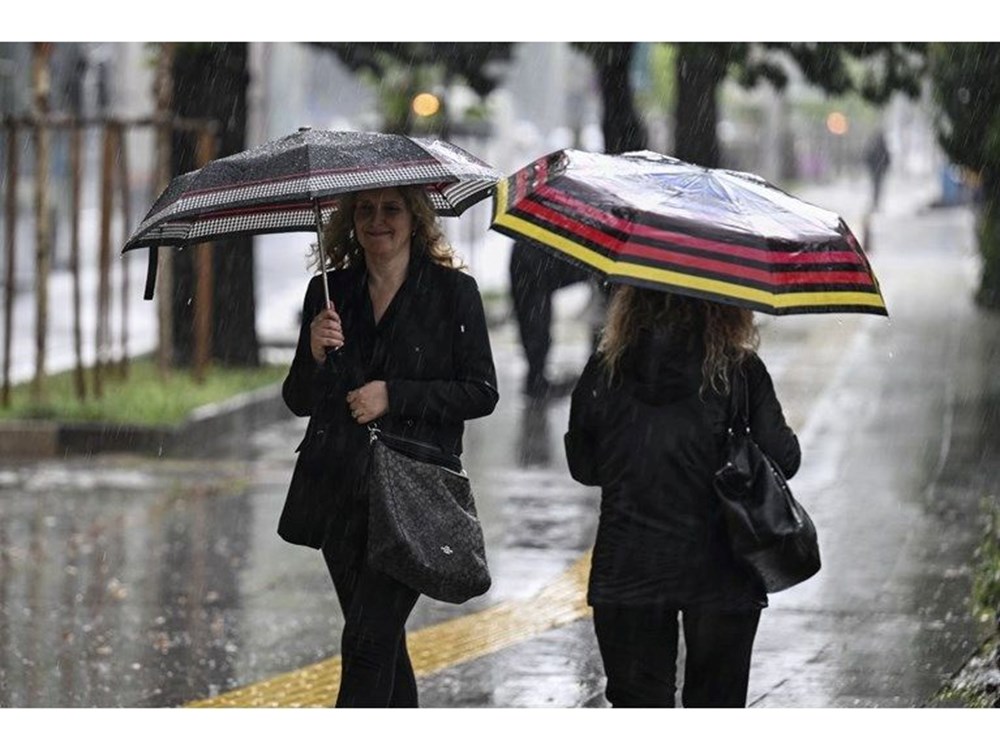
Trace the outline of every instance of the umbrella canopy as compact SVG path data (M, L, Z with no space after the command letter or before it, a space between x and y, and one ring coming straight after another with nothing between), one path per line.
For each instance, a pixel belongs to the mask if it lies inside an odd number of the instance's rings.
M500 183L494 196L492 228L511 237L529 239L554 254L595 271L608 281L660 289L777 314L828 312L861 312L888 315L877 281L861 247L842 217L796 198L752 174L700 167L649 151L610 155L563 149L535 161Z
M333 212L339 195L362 190L409 185L423 185L438 215L456 216L491 193L502 175L477 157L446 141L392 134L305 129L240 153L211 161L199 169L173 179L126 242L122 252L142 247L151 247L145 298L151 298L155 271L155 250L159 245L179 246L238 236L280 232L319 231L322 222Z
M401 135L303 129L295 133L228 157L218 159L172 180L126 243L122 251L154 245L183 245L247 234L316 230L315 203L329 214L339 194L388 186L423 185L439 215L457 216L474 203L488 196L502 175L476 157L446 141Z

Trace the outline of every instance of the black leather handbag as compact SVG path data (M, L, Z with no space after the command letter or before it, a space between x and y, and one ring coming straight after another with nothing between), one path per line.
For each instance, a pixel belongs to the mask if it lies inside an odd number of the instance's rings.
M714 487L721 501L732 548L737 558L752 568L769 593L782 591L813 576L821 567L817 535L812 519L795 499L780 469L754 441L749 428L749 390L743 368L737 368L732 379L729 412L729 424L724 463L714 476Z
M370 565L423 594L443 602L460 603L486 592L491 584L482 529L478 519L470 482L456 457L444 457L432 446L381 432L378 428L370 428L371 459L369 465L369 511L367 557Z

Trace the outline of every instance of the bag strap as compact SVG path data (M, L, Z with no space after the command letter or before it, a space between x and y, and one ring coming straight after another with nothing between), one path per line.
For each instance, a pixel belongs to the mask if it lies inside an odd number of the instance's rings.
M734 433L741 431L750 432L749 389L745 371L742 362L733 367L730 380L729 417L729 428Z
M430 444L385 432L379 427L377 421L367 424L369 435L369 446L379 441L387 448L407 456L412 459L440 467L460 475L465 476L461 461L458 456L446 453Z

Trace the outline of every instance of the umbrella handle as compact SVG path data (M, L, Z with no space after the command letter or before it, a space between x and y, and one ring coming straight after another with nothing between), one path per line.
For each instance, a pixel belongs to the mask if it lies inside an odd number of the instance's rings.
M326 257L323 245L323 237L321 212L318 198L314 198L313 203L318 241L319 257L319 265L322 276L322 283L324 292L326 307L329 308L330 304L330 298L327 278Z
M148 258L147 273L144 294L144 299L149 301L153 299L158 267L158 253L159 247L156 245L150 245L148 253Z

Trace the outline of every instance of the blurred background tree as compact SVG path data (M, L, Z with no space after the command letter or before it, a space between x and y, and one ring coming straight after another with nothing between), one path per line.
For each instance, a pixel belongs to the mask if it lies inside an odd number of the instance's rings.
M633 62L638 45L634 43L603 43L573 43L575 47L588 56L593 64L597 75L602 105L602 128L606 153L620 153L644 149L647 145L647 131L637 108L632 81Z
M181 117L215 119L221 127L216 158L231 155L246 149L248 66L248 43L183 43L177 45L173 63L173 99L176 114ZM259 350L256 329L253 238L247 237L213 243L213 274L212 358L222 365L253 367L259 365ZM173 287L173 327L174 361L178 366L191 365L194 349L193 323L195 282L193 252L185 250L174 254ZM172 174L180 174L196 168L197 136L190 133L175 133L172 146Z
M677 158L710 167L720 166L720 152L716 126L718 122L718 90L728 76L749 89L765 79L780 91L786 87L792 70L797 69L807 81L833 97L854 93L875 104L884 104L895 91L917 97L926 65L925 54L926 45L918 43L741 43L679 43L676 62L676 93L674 154Z
M930 46L930 72L936 100L940 108L939 143L953 162L977 174L980 188L979 247L983 262L982 273L976 299L983 306L994 309L1000 308L1000 75L1000 43L935 43Z
M482 100L499 84L503 67L510 60L514 42L380 42L372 43L326 42L313 44L332 53L350 70L366 76L378 93L383 132L411 133L434 133L446 138L451 128L466 115L451 109L448 93L452 84L461 83L472 89ZM417 95L428 94L426 109L414 105Z

